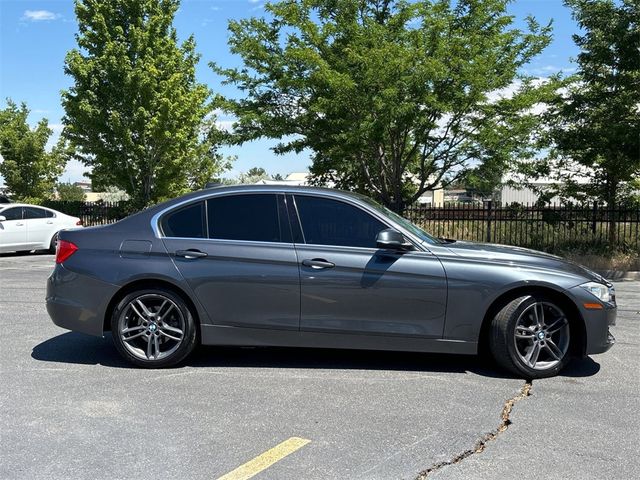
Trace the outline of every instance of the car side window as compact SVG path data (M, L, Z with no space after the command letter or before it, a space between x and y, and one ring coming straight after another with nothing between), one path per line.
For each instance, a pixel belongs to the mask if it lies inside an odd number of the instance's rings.
M34 207L24 207L24 211L23 215L24 215L23 219L39 219L46 218L47 216L47 211L43 209Z
M4 216L7 220L21 220L22 218L22 207L11 207L13 208L8 208L1 211L0 210L0 215Z
M209 238L215 239L272 242L289 241L287 218L280 214L277 194L238 194L233 195L213 197L208 200L207 209Z
M342 246L376 248L376 237L380 231L388 228L385 224L361 209L340 201L310 196L296 195L295 200L303 232L305 243L310 244Z
M161 227L163 234L167 237L196 238L206 238L204 211L204 202L199 202L169 212L162 217L161 222Z

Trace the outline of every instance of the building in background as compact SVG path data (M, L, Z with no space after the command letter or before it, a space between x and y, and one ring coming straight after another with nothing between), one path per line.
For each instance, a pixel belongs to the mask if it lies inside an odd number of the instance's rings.
M547 177L531 178L525 179L521 174L515 173L510 173L504 179L499 194L500 201L504 205L508 205L514 203L529 205L537 203L544 196L551 195L562 182L557 179ZM587 172L583 174L573 174L573 180L579 184L586 184L590 182ZM563 199L556 195L552 195L548 200L548 204L559 204L563 203Z
M310 174L307 172L292 172L283 180L262 179L255 183L257 184L264 185L279 185L302 186L310 186ZM444 202L444 189L441 187L436 189L426 191L417 201L418 204L425 205L441 206ZM333 188L336 186L332 183L325 185L329 188ZM419 182L416 178L414 181Z
M102 192L93 192L91 182L74 182L73 185L81 188L85 194L85 201L90 202L104 201L109 202L115 202L127 200L129 199L128 195L124 191L112 188Z

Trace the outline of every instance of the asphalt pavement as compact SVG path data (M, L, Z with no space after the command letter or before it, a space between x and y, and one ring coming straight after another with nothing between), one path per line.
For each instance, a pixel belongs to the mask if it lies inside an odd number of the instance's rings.
M587 478L627 479L639 477L640 423L638 394L640 383L640 282L617 282L619 305L618 325L612 330L619 342L609 352L575 362L557 378L534 381L531 386L476 357L406 353L289 349L201 347L182 367L164 370L133 369L118 357L110 337L96 338L62 330L51 323L44 307L45 282L54 264L51 255L2 255L0 259L0 479L217 479L234 480L258 471L255 479L460 479L511 478L580 479Z

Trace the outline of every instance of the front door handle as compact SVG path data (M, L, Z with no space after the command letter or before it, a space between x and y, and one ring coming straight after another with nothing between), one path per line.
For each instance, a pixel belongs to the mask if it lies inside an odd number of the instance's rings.
M302 265L316 269L324 269L331 268L335 267L335 264L324 259L318 258L312 259L306 259L302 261Z
M185 250L176 250L175 255L179 257L183 257L187 259L190 259L203 258L208 256L208 254L204 252L194 249L189 249Z

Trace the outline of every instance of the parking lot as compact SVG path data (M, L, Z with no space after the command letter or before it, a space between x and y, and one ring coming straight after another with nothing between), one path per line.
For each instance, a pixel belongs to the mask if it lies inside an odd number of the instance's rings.
M238 479L259 471L255 478L294 479L383 479L586 478L630 479L640 476L639 358L640 348L640 282L616 283L619 303L618 324L613 331L618 343L607 353L574 362L561 376L528 384L522 379L511 377L477 357L373 352L288 349L202 348L180 368L148 371L128 367L116 353L110 337L100 339L62 330L51 323L44 306L45 281L54 264L52 255L0 255L0 445L0 479L152 479Z

